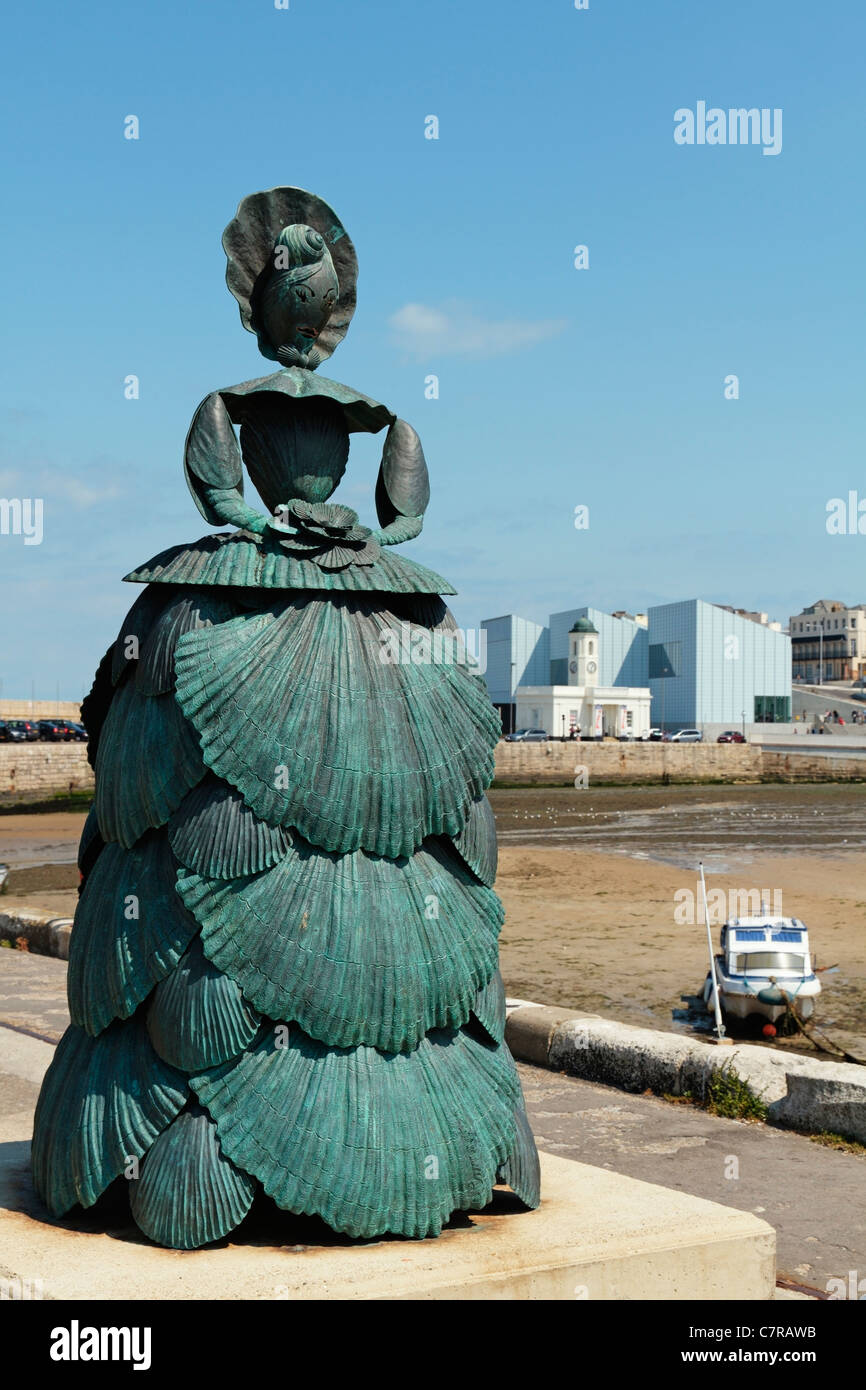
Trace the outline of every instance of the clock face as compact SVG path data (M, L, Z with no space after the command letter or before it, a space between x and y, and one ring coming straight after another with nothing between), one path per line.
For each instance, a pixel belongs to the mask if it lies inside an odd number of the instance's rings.
M595 661L587 661L586 665L586 669L588 673L594 673L597 669Z
M569 669L572 674L576 673L578 668L577 662L574 660L572 660L569 665Z

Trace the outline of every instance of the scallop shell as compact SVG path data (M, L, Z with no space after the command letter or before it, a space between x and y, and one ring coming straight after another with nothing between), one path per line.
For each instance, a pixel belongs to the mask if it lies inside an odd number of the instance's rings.
M195 732L184 718L172 694L149 697L137 693L135 682L125 682L115 694L100 740L96 764L95 804L100 831L105 841L118 841L129 849L148 829L163 826L189 791L206 773Z
M260 1024L259 1016L247 1003L234 981L218 970L205 958L200 938L196 936L175 969L157 986L147 1011L147 1027L154 1048L166 1062L186 1072L197 1072L228 1060L243 1051L256 1035Z
M504 1041L506 1017L506 995L500 971L496 969L488 983L479 990L472 1008L472 1013L491 1041L498 1044Z
M113 645L107 651L100 662L96 672L92 686L82 702L80 710L82 722L88 734L87 757L89 764L95 769L100 736L114 696L114 689L111 676L113 652Z
M271 867L286 855L291 843L291 833L280 826L273 827L258 818L246 805L236 790L229 784L209 775L189 792L169 822L168 832L173 851L182 865L206 878L235 878L257 874Z
M195 919L185 910L176 890L176 866L164 831L146 835L129 851L114 843L106 845L89 875L78 904L70 944L67 989L71 1021L93 1035L102 1032L114 1018L128 1018L157 983L175 967L198 929Z
M319 549L315 552L315 563L321 570L331 573L344 570L347 566L371 566L377 555L381 553L377 542L371 541L362 546L354 548L337 542Z
M460 832L451 839L464 861L476 876L485 884L492 887L496 877L498 862L498 852L495 817L489 801L486 795L473 801L468 818Z
M193 1104L172 1121L146 1155L138 1181L131 1185L130 1202L133 1217L144 1234L162 1246L178 1249L195 1249L222 1238L240 1224L252 1205L257 1185L253 1178L238 1169L222 1154L214 1123L200 1106Z
M141 648L136 677L138 694L153 696L167 693L174 688L174 656L178 640L186 632L200 629L227 620L236 614L238 609L223 598L208 592L195 590L182 593L164 608L148 634Z
M95 862L104 846L104 842L100 834L94 805L90 807L80 838L77 860L77 865L83 879L87 877Z
M137 672L141 652L148 635L165 607L172 602L172 594L157 587L148 587L138 597L125 617L112 649L112 681L116 685L130 672Z
M239 532L207 536L196 542L167 549L126 576L127 581L138 583L162 583L271 589L343 591L350 592L455 594L453 587L438 574L393 551L382 550L374 564L337 571L323 571L314 561L298 558L282 548L277 539Z
M219 969L232 977L258 1011L274 1019L297 1020L307 1033L333 1046L368 1044L390 1052L414 1047L432 1027L460 1026L467 1021L479 987L489 979L497 961L497 939L504 913L494 892L474 883L455 857L431 839L408 860L377 859L361 851L336 857L297 840L283 861L258 877L223 882L182 874L177 891L201 925L203 950Z
M244 462L255 487L270 513L290 498L306 499L311 502L322 502L333 493L345 472L349 451L349 435L340 404L322 399L292 401L276 393L260 393L247 401L240 432L240 441Z
M164 1063L152 1049L141 1018L114 1023L96 1039L73 1025L62 1037L44 1079L35 1115L32 1160L34 1185L39 1196L57 1217L75 1205L90 1206L128 1166L131 1155L140 1158L188 1100L187 1078Z
M515 1107L514 1116L516 1128L516 1137L507 1159L497 1174L497 1181L507 1184L527 1207L535 1210L540 1204L540 1162L534 1138L524 1108L521 1104Z
M389 595L388 604L389 611L402 620L426 627L432 630L455 631L457 627L456 620L442 597L436 594Z
M295 1213L319 1215L335 1230L367 1239L390 1232L412 1238L437 1235L453 1211L485 1206L490 1199L497 1170L507 1161L516 1139L514 1107L519 1101L519 1083L507 1050L478 1042L466 1030L430 1032L413 1053L386 1054L365 1046L349 1049L329 1049L293 1027L278 1026L235 1062L192 1078L192 1086L216 1122L223 1152L242 1169L255 1175L278 1205Z
M179 642L176 659L178 703L199 732L204 759L216 774L233 785L262 820L295 827L313 844L341 853L361 848L392 858L408 854L429 834L459 834L471 806L493 778L494 751L502 726L482 683L461 664L416 664L388 659L387 638L399 637L394 619L361 599L342 597L329 600L300 599L273 604L260 614L236 618L215 628L186 634Z

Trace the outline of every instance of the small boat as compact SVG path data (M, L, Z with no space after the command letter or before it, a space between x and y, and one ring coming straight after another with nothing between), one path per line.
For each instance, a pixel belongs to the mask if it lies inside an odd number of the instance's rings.
M812 1016L815 998L821 993L821 983L812 966L807 928L800 919L761 917L732 918L721 929L721 954L714 956L721 1010L726 1019L743 1021L756 1014L774 1024L792 1012L803 1022ZM702 998L709 1012L715 1012L715 994L712 975L708 973L703 989Z

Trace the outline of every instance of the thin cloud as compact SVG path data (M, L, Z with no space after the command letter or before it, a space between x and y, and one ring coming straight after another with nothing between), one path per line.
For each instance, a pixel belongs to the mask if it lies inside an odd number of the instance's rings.
M508 354L537 344L562 332L566 325L565 320L524 321L487 319L474 312L466 305L454 300L439 308L419 303L407 303L389 318L389 325L395 345L414 359L428 361L435 356L466 356L480 359Z
M39 480L41 492L45 498L61 498L79 509L86 509L99 503L117 498L120 494L119 488L114 483L101 487L93 487L72 476L56 473L43 473Z

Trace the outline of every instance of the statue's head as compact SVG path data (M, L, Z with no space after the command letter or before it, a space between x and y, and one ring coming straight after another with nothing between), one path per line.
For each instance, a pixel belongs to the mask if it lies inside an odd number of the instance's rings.
M333 260L324 239L318 231L305 224L294 224L284 228L277 239L273 251L271 271L260 292L258 317L277 358L283 366L300 366L317 365L321 358L316 351L316 342L332 315L339 297L339 283Z
M226 283L238 303L243 326L256 335L262 355L287 367L315 368L332 354L347 332L356 304L357 260L352 242L333 210L313 193L291 186L282 186L244 197L222 237L227 257Z

